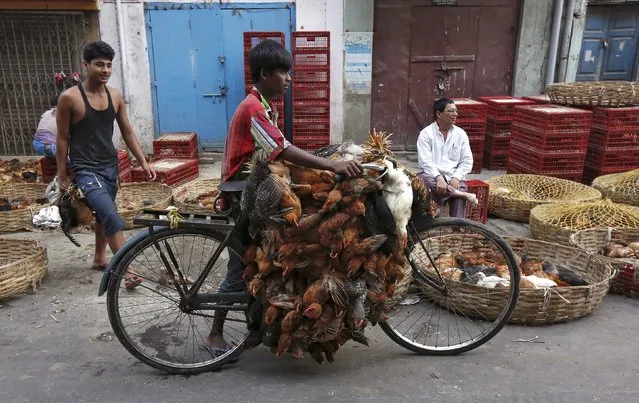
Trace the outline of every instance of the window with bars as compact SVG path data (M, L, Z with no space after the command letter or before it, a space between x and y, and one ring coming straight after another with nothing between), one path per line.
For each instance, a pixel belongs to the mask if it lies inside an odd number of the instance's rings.
M81 71L82 51L85 44L88 23L83 13L60 13L0 12L0 91L0 155L33 155L32 140L41 115L45 111L50 108L50 98L57 93L53 78L56 72L63 72L68 75L75 71Z

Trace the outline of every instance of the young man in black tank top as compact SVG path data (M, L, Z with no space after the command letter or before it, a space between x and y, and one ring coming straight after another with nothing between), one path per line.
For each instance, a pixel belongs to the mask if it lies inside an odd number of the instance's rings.
M57 130L57 144L56 157L58 169L58 181L61 189L66 191L73 178L96 214L95 243L95 253L92 269L103 270L106 266L106 249L107 243L114 254L125 243L122 231L124 224L117 212L115 201L118 185L118 160L117 153L112 140L114 119L118 123L123 139L151 181L155 179L156 174L147 162L129 121L122 95L115 89L106 85L112 71L112 63L115 53L111 46L103 41L91 42L85 47L83 64L87 71L87 78L76 87L69 88L60 95L56 114ZM127 274L126 283L127 288L133 288L142 281L132 272ZM68 155L72 174L67 172L66 163Z

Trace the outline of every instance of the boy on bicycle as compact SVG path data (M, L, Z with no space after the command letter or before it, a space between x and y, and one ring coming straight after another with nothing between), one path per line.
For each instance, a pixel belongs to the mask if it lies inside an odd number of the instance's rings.
M284 136L276 125L278 114L271 101L274 97L283 95L290 86L291 79L289 72L292 66L292 58L289 52L277 42L272 40L264 40L254 47L249 57L249 63L254 87L237 108L231 122L224 150L222 172L222 181L242 180L246 178L246 164L251 158L270 161L280 159L302 166L316 169L327 170L349 177L356 176L362 172L362 166L356 161L334 161L319 157L302 150L291 144ZM220 292L240 292L246 290L246 285L242 279L244 268L242 259L230 253L226 277L220 288ZM223 355L230 347L223 337L223 329L227 311L217 310L215 314L212 329L206 340L206 346L213 355Z

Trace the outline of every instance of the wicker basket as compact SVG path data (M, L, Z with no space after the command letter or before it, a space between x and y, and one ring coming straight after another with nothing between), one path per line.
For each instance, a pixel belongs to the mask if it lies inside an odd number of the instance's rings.
M33 214L37 214L38 211L42 206L35 204L27 208L0 212L0 232L6 232L24 230L33 230L32 218ZM9 183L0 186L0 197L24 197L36 199L44 198L47 184L37 183Z
M537 206L530 211L530 228L533 238L566 245L570 245L570 236L580 230L600 227L633 228L639 227L639 208L622 204L615 203L608 199L603 199L598 201L578 203L556 203Z
M48 263L46 247L38 242L30 240L12 239L0 239L0 300L4 299L16 294L23 293L32 287L35 292L43 277L47 274L47 263Z
M639 169L631 171L600 176L594 179L592 186L600 191L605 197L609 198L615 202L627 204L639 207Z
M488 208L490 214L513 221L528 222L530 210L538 205L561 202L579 202L599 200L602 194L597 190L573 181L546 176L523 174L510 174L506 175L493 177L487 180L491 190L488 200Z
M130 229L140 227L133 224L133 219L137 211L142 208L164 209L172 203L172 189L167 185L154 182L142 182L140 183L126 183L122 185L118 192L118 196L116 200L118 207L118 212L125 223L125 229ZM124 201L128 201L127 206L123 206ZM134 208L130 207L132 203L136 206Z
M506 240L517 254L547 260L566 268L578 274L588 282L589 286L555 287L546 289L521 288L515 311L509 323L532 325L544 325L577 319L590 313L599 306L609 287L612 271L610 265L600 260L592 258L591 254L575 248L526 238L507 237ZM494 320L501 310L495 311L492 307L505 305L509 292L509 288L493 289L453 280L445 280L453 291L462 294L454 308L468 316L479 317ZM467 242L455 239L446 246L438 242L428 242L429 253L435 256L443 252L450 251L459 252L477 250L477 239L471 239ZM429 287L425 287L421 290L436 302L440 294ZM417 248L413 253L423 253L423 249ZM468 300L474 301L471 308L466 304ZM442 306L446 305L442 300Z
M201 213L208 214L212 212L211 208L204 207L196 202L197 197L202 194L216 189L220 182L218 179L200 179L180 186L174 190L174 204L180 211L184 212Z
M611 292L635 297L639 297L639 259L615 259L606 257L598 253L600 249L611 242L618 241L627 242L639 241L639 228L629 228L625 229L609 228L594 228L580 231L578 231L570 237L570 243L592 254L594 259L598 259L610 264L612 268L617 270L618 273L614 279L610 288Z
M563 83L550 84L546 88L546 93L552 102L558 104L577 106L592 106L615 107L639 105L639 89L635 82L621 81L598 81L596 82L585 82Z

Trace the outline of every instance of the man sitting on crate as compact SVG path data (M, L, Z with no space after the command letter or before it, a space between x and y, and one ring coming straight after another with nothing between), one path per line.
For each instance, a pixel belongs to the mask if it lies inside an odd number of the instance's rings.
M349 177L356 176L362 172L362 168L358 161L334 161L319 157L302 150L291 144L277 127L278 112L270 101L277 96L282 96L290 85L291 78L288 72L292 66L291 54L275 40L264 40L253 48L249 57L249 63L254 87L237 108L231 121L223 155L222 182L242 180L247 178L246 165L251 158L259 160L269 160L282 159L304 167L326 170ZM219 310L215 313L211 332L206 340L206 345L213 356L223 355L230 348L223 336L227 311ZM221 286L219 292L241 292L246 290L246 284L242 278L244 265L240 257L230 253L226 277ZM254 339L247 343L256 344Z
M84 49L83 56L87 75L86 80L73 87L66 90L60 95L56 112L57 134L56 142L57 182L61 191L66 191L74 181L96 216L95 237L95 253L92 269L103 270L106 266L106 249L107 243L114 254L124 243L124 223L118 214L115 202L119 182L118 156L112 140L114 119L118 124L124 141L138 161L150 181L155 179L156 173L147 163L128 118L123 97L116 89L106 85L112 72L112 63L115 53L111 46L103 41L90 42ZM141 284L141 279L130 270L125 276L125 285L128 290ZM66 165L68 155L73 176L67 171Z
M434 103L435 122L425 128L420 132L417 143L418 163L421 171L418 175L431 190L435 196L434 200L442 207L448 200L450 216L464 218L465 214L466 200L477 205L477 199L474 194L466 192L467 188L464 179L471 170L473 165L473 157L466 132L459 127L454 125L457 115L457 109L453 101L447 98L441 98Z

